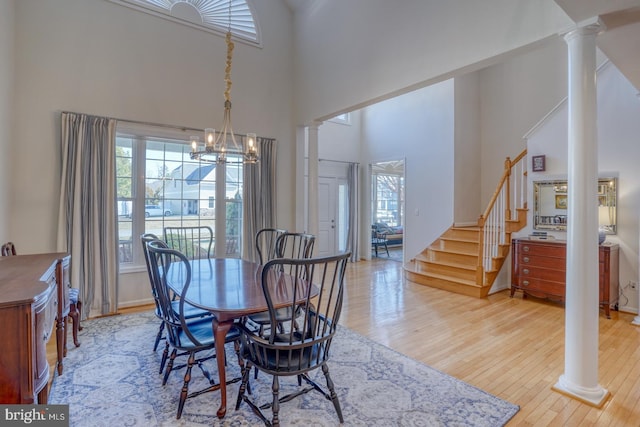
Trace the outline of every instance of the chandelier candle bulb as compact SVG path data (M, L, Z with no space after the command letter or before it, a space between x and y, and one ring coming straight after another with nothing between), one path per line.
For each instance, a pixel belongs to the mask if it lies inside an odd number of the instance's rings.
M198 152L197 151L198 147L199 137L195 136L191 136L190 138L191 144L192 153Z
M256 134L254 133L248 133L247 136L247 153L250 154L255 154L256 152L256 147L255 143L256 139Z
M212 148L214 147L215 139L215 129L211 128L206 128L205 131L205 143L206 145L205 150L208 148Z

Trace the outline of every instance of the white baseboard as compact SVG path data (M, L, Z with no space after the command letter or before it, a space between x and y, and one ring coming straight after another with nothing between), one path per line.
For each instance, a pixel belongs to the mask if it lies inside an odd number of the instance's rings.
M142 299L124 302L118 304L119 309L120 308L127 308L141 306L151 304L155 303L154 302L153 298L145 298L147 299Z
M508 284L504 284L500 286L495 286L495 284L494 282L494 286L492 286L488 293L488 295L494 294L505 290L509 290L510 288L510 286Z
M623 306L619 306L618 311L631 314L639 314L639 312L637 308L633 307Z

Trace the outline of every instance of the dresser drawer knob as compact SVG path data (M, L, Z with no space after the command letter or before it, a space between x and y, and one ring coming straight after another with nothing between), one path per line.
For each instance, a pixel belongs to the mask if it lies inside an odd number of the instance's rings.
M523 286L527 286L529 285L529 281L527 280L525 280L522 282Z
M529 258L528 257L524 257L523 260L523 262L527 263L529 262Z
M525 252L529 252L529 247L527 246L523 246L523 251Z
M523 274L527 275L529 274L529 270L527 269L523 269Z

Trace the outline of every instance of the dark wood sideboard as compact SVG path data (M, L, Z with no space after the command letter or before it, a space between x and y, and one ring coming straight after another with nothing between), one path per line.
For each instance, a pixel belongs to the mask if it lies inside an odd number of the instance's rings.
M546 298L564 303L565 299L566 277L566 241L544 240L512 239L512 264L511 297L518 290L523 291L523 296L530 295L537 297ZM609 319L611 308L617 309L619 286L619 245L606 243L599 246L599 295L600 307L604 309L605 314Z
M50 367L46 355L46 345L51 337L55 324L58 353L58 371L62 373L62 353L65 334L64 327L64 317L68 312L68 284L70 256L64 253L43 254L0 257L0 336L0 340L3 344L3 349L0 353L0 403L9 404L48 403L48 384Z

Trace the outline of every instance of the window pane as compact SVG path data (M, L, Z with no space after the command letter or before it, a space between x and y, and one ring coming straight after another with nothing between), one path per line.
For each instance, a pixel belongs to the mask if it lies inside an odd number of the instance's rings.
M130 263L133 261L132 240L132 221L131 219L132 209L133 179L132 181L133 167L132 159L133 155L133 142L131 138L122 138L118 137L116 141L116 189L118 217L119 253L120 262L125 263Z
M143 233L152 233L163 238L165 226L209 226L215 231L216 209L226 209L226 239L222 242L227 248L228 256L240 256L240 248L242 224L242 159L228 156L230 162L226 165L225 184L225 203L218 206L215 199L216 183L216 163L195 161L190 158L190 148L186 141L146 136L127 136L118 134L116 160L118 168L117 175L118 216L120 239L120 263L144 264L138 236Z

